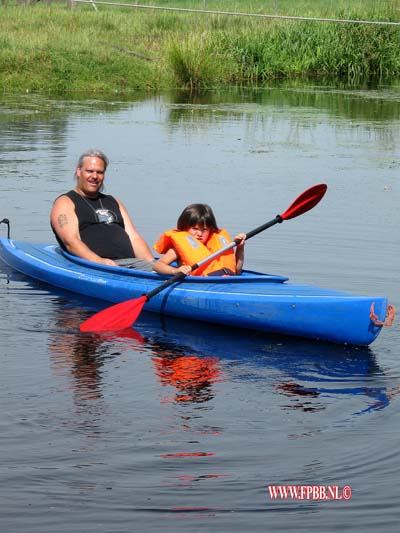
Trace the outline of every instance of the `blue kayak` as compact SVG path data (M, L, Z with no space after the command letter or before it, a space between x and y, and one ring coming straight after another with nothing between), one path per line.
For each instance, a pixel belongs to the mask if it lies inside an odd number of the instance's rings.
M278 334L297 336L336 343L367 346L373 342L381 331L388 307L388 303L385 297L360 296L312 286L291 284L286 277L248 271L244 271L241 276L219 277L200 277L190 276L172 285L149 300L145 305L145 310L162 314ZM31 244L0 237L0 258L12 268L32 278L69 291L115 303L138 297L156 288L168 278L159 274L97 264L69 255L53 244Z

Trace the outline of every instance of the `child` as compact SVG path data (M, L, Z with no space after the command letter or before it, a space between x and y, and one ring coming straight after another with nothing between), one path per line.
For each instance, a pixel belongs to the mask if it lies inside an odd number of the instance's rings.
M227 245L232 241L226 230L218 228L212 209L207 204L191 204L184 209L177 221L177 229L166 231L153 246L158 253L165 254L154 264L153 268L157 273L174 275L180 272L187 274L191 273L190 265L194 264ZM235 275L241 274L244 261L244 243L246 235L242 233L234 237L241 241L236 248L236 253L231 249L223 253L213 260L201 266L192 272L192 275L201 276L212 276ZM172 262L177 262L178 267L169 266Z

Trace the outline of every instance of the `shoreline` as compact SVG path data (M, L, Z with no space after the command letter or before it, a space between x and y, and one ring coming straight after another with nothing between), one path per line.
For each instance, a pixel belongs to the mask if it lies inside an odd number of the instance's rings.
M400 77L400 27L390 26L274 20L254 20L218 15L205 16L192 13L133 10L128 8L112 9L99 5L95 12L91 3L80 4L71 10L66 3L38 4L28 6L0 6L0 91L5 92L35 92L64 95L83 93L89 96L101 94L128 94L136 90L151 91L174 89L202 90L207 89L226 89L232 87L261 87L284 80L324 81L350 84L371 83ZM389 2L386 10L381 9L381 18L392 19L399 13L394 2ZM365 19L369 14L360 7L359 11L342 12L342 17Z

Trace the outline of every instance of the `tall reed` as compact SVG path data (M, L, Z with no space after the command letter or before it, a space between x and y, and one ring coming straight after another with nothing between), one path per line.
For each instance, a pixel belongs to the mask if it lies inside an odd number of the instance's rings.
M304 76L316 78L327 77L344 79L348 81L355 81L367 78L378 78L400 74L400 54L395 50L400 51L400 28L336 24L324 24L312 22L297 23L289 22L278 25L270 25L266 28L254 28L252 32L246 31L235 34L225 34L222 45L228 54L234 57L238 68L235 74L235 82L260 82L273 78Z

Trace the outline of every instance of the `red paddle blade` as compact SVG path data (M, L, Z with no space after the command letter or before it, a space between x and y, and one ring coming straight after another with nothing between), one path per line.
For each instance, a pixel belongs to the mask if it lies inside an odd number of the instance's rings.
M126 301L107 308L94 315L85 321L80 326L80 332L95 332L116 331L125 329L131 326L135 322L147 300L147 296L142 296L139 298Z
M286 220L294 218L308 211L314 207L321 200L325 193L327 189L327 184L318 184L303 192L289 207L282 215L280 215L283 220Z

